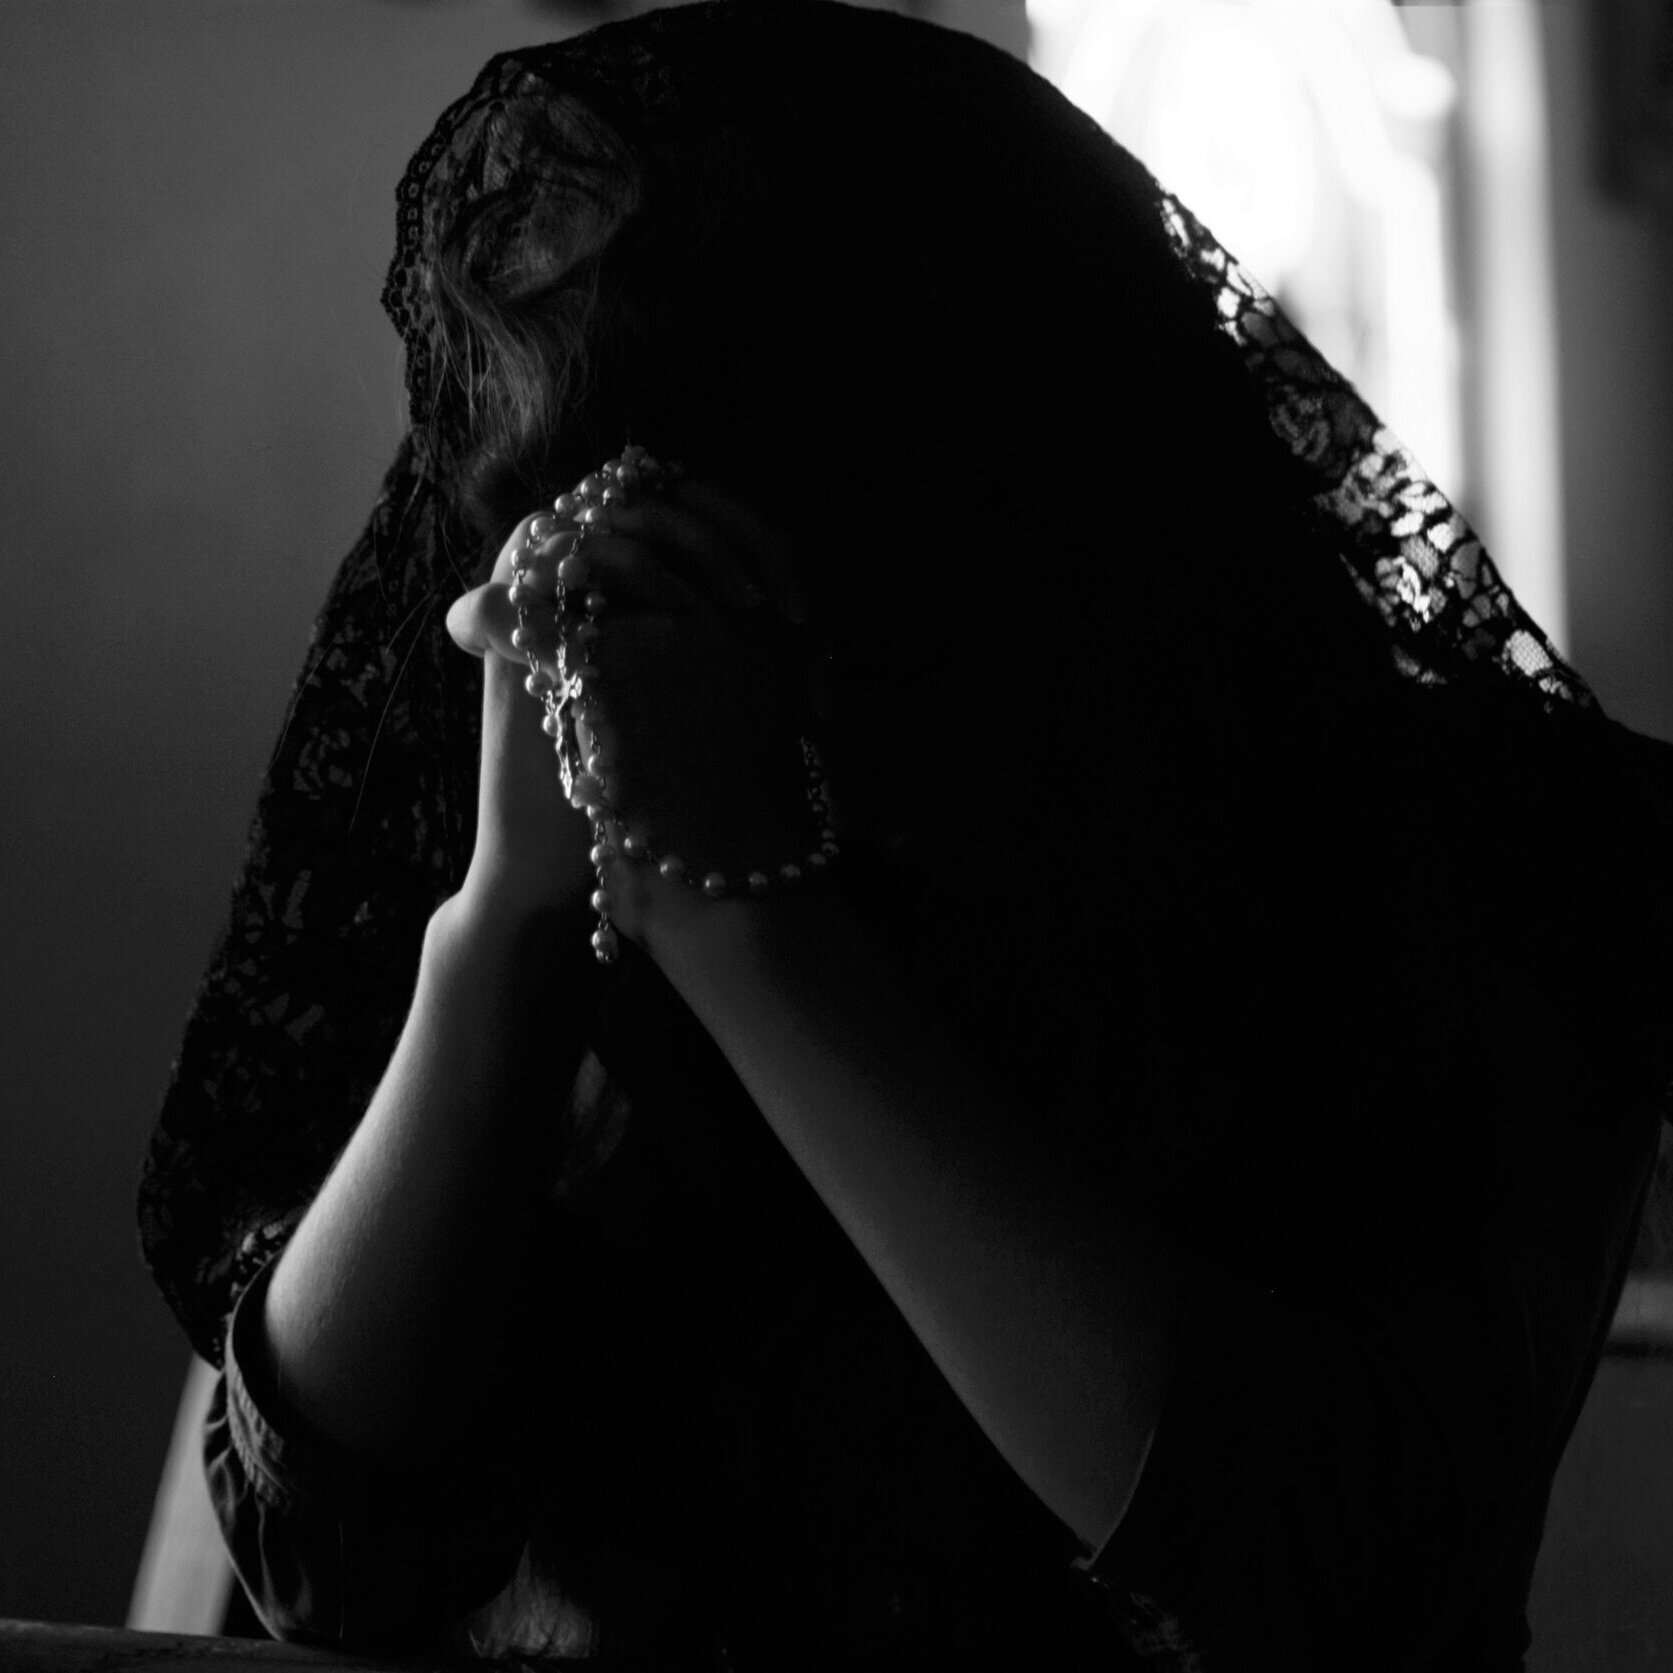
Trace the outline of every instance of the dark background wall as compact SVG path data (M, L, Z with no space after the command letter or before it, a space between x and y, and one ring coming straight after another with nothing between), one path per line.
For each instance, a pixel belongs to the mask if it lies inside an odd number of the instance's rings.
M0 876L0 1616L118 1623L124 1616L187 1354L140 1264L131 1220L134 1180L177 1036L225 906L257 783L327 578L357 531L400 432L398 353L376 302L392 239L393 183L430 122L494 50L575 28L581 14L487 0L0 0ZM1594 200L1574 158L1585 113L1575 19L1553 3L1547 29L1553 87L1573 652L1621 718L1673 737L1673 490L1666 464L1673 441L1672 235ZM987 32L1003 5L947 2L944 19Z
M1595 73L1600 34L1612 13L1647 9L1583 0L1551 0L1541 7L1549 105L1563 492L1571 656L1609 710L1625 724L1673 740L1673 287L1673 191L1659 215L1643 203L1616 200L1599 190L1597 167L1608 98Z

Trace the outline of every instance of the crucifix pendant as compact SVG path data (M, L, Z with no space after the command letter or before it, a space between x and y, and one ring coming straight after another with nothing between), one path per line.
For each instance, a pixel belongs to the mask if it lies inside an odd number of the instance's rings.
M564 666L565 658L560 654L559 677L551 711L555 733L555 746L559 767L560 779L566 800L572 798L579 764L579 744L575 729L577 708L581 695L581 681L569 674Z

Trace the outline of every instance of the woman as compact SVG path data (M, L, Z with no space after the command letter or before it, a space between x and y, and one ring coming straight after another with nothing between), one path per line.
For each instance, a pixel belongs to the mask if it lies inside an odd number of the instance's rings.
M1648 1182L1668 1074L1665 752L1615 725L1526 617L1445 498L1187 210L1034 74L968 37L819 0L723 0L648 15L492 61L408 169L386 305L406 344L413 425L363 539L339 574L272 766L232 921L190 1026L141 1188L147 1258L197 1348L225 1370L205 1442L211 1485L239 1574L272 1631L304 1640L745 1669L894 1667L1517 1668L1547 1489L1600 1353Z

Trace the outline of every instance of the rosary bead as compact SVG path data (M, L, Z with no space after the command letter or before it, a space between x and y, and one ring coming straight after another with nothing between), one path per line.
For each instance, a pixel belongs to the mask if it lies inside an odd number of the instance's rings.
M552 503L551 514L542 513L529 522L523 549L514 557L509 598L519 617L512 644L528 655L530 670L524 685L544 705L543 730L553 738L563 780L570 785L570 803L587 814L593 833L589 856L598 876L589 900L600 921L591 941L600 964L615 963L620 941L610 918L614 903L607 869L620 856L630 861L653 858L663 879L696 883L706 898L717 899L731 892L725 874L714 870L695 878L679 855L654 856L645 836L627 829L606 776L613 763L610 754L594 743L581 764L576 761L577 734L568 726L563 710L585 722L589 736L598 730L598 667L591 661L600 638L597 618L606 611L606 593L590 586L589 565L580 550L587 532L609 532L611 506L635 503L639 489L662 492L685 480L685 472L677 463L661 463L638 444L631 444ZM838 851L820 753L812 740L802 738L806 804L817 832L817 848L777 869L748 871L744 883L751 894L762 895L777 882L791 883L824 870ZM561 531L560 517L580 526L581 538L560 556L553 586L545 590L530 580L529 560ZM557 678L535 665L536 620L559 648ZM545 608L553 610L552 629L545 628ZM541 606L537 619L528 614L530 605Z

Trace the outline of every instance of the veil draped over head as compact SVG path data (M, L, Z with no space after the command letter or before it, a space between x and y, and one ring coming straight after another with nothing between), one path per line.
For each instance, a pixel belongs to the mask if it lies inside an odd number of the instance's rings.
M442 618L514 519L632 439L752 495L807 537L812 595L851 683L849 755L884 722L879 801L898 809L933 871L935 797L1002 762L1003 794L1040 847L995 893L1014 895L1052 957L1072 933L1041 901L1067 865L1106 863L1147 819L1180 838L1180 879L1135 878L1134 930L1146 913L1192 953L1233 941L1242 901L1288 901L1273 877L1330 878L1321 916L1364 898L1426 908L1439 942L1401 965L1402 994L1369 1025L1391 1061L1431 1049L1446 947L1543 944L1564 979L1604 920L1615 937L1597 1002L1630 1010L1642 1100L1665 1086L1665 902L1631 894L1656 865L1645 830L1663 816L1665 763L1611 720L1510 593L1474 532L1387 428L1183 203L1039 76L989 45L895 15L812 0L710 0L495 57L440 120L399 184L398 244L383 302L405 345L411 424L364 533L335 578L271 763L228 926L196 1002L145 1169L140 1211L146 1259L201 1355L219 1363L223 1323L240 1291L283 1244L367 1105L403 1023L428 914L461 883L473 840L480 673L449 641ZM485 469L475 447L483 393L438 302L437 263L451 249L480 284L528 286L539 239L571 263L553 282L554 305L605 302L622 326L592 347L528 481ZM929 734L900 737L865 702L945 665L972 707ZM1531 895L1509 849L1530 834L1586 872L1584 892ZM628 209L602 245L583 180ZM1381 812L1377 833L1331 822L1345 802ZM1450 799L1464 785L1495 816L1482 825ZM561 172L554 158L577 147L593 161ZM987 799L966 788L967 819L987 818Z

